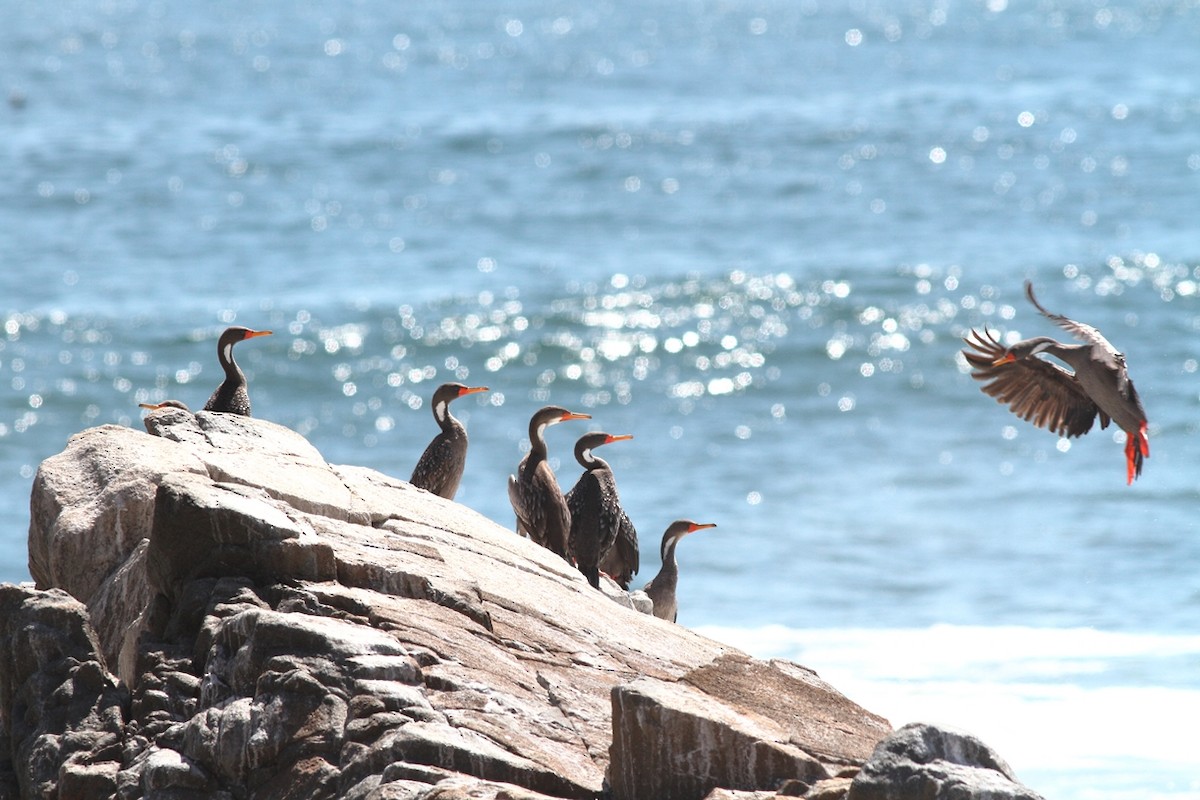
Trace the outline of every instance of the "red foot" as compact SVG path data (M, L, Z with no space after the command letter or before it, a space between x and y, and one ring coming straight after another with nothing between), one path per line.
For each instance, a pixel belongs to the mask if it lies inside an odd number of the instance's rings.
M1127 439L1125 447L1125 452L1127 464L1127 485L1131 484L1141 473L1144 458L1149 457L1149 448L1146 422L1142 422L1136 434L1127 432Z

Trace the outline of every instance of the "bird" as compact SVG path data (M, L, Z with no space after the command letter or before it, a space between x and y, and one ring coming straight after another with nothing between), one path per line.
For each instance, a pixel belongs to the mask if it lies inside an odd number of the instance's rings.
M181 410L190 414L191 412L188 406L180 400L169 399L158 403L140 403L139 407L150 411L151 412L162 410L171 409ZM159 436L158 427L152 420L153 413L146 415L143 419L143 423L148 433Z
M182 410L190 413L189 407L182 401L172 399L168 399L159 403L140 403L138 407L152 411L170 408Z
M1125 449L1127 485L1141 475L1144 459L1150 456L1146 412L1127 370L1125 357L1094 327L1048 311L1038 302L1030 282L1026 280L1024 287L1027 298L1040 313L1079 339L1084 344L1065 344L1048 337L1035 337L1004 347L986 328L983 335L973 329L964 341L974 350L962 350L975 379L985 382L981 390L1006 405L1020 418L1065 437L1079 437L1091 430L1098 415L1102 430L1112 421L1126 433ZM1041 352L1056 357L1072 368L1073 372L1036 356Z
M225 373L225 379L213 393L205 405L203 410L231 413L249 417L252 413L245 376L233 358L233 346L242 340L273 334L268 330L258 331L239 326L234 326L226 329L220 337L217 348L219 361Z
M688 519L680 519L671 523L663 534L660 550L662 565L657 575L643 587L643 591L653 600L653 614L658 618L675 622L678 610L676 592L678 577L678 565L675 558L675 550L678 542L684 537L699 530L717 527L715 523L697 523Z
M453 501L462 477L468 444L467 432L462 424L450 413L449 406L453 400L466 395L488 391L488 387L468 387L460 383L444 383L435 390L432 399L432 408L434 417L441 429L426 448L416 464L410 479L410 484Z
M613 442L630 440L634 437L630 434L614 436L603 432L590 432L578 439L574 451L576 459L585 470L574 486L564 497L571 515L567 550L592 587L599 588L599 565L618 537L623 518L627 519L621 506L614 476L607 462L593 454L593 449Z
M547 427L569 420L590 419L590 415L571 412L559 406L548 406L542 408L532 416L529 425L530 450L519 463L516 475L509 475L508 486L509 499L517 519L516 530L569 561L568 542L570 527L570 513L547 459L547 450L544 434Z
M638 572L640 564L638 539L636 530L626 513L622 511L616 540L601 560L599 570L609 576L624 590L628 590L633 577Z

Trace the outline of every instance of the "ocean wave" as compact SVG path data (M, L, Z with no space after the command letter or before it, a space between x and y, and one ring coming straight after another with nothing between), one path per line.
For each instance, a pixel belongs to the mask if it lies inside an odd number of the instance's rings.
M699 632L763 658L784 657L808 666L852 699L898 726L918 720L968 730L995 748L1033 789L1058 798L1196 797L1200 791L1200 755L1196 753L1192 720L1200 714L1200 682L1194 669L1200 654L1200 635L1105 631L1088 628L1053 628L938 625L912 629L802 629L773 625L747 628L704 626ZM1053 794L1038 784L1054 786Z

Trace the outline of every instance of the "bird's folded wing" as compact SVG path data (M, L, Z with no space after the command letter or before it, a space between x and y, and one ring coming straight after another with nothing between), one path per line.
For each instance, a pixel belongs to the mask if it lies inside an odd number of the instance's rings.
M510 475L508 481L508 494L517 522L517 532L526 535L530 535L531 528L525 510L523 500L518 482L518 477L515 475Z
M962 353L973 369L972 378L985 382L981 390L1006 405L1020 418L1065 437L1081 436L1092 428L1097 414L1101 416L1102 427L1106 427L1109 420L1083 390L1070 372L1040 358L1032 357L1001 364L994 363L1005 355L1006 349L988 330L982 335L973 329L965 341L971 349L964 349Z

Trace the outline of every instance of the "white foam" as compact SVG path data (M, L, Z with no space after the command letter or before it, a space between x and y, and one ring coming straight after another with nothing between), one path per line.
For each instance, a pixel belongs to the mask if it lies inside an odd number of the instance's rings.
M806 665L857 703L886 717L895 726L920 720L969 731L993 747L1034 790L1040 782L1058 786L1054 798L1200 797L1200 750L1194 724L1200 712L1200 636L1116 633L1084 629L937 626L924 629L797 629L771 626L752 629L705 627L698 631L760 657L782 657ZM1128 795L1115 789L1119 780L1135 782Z

